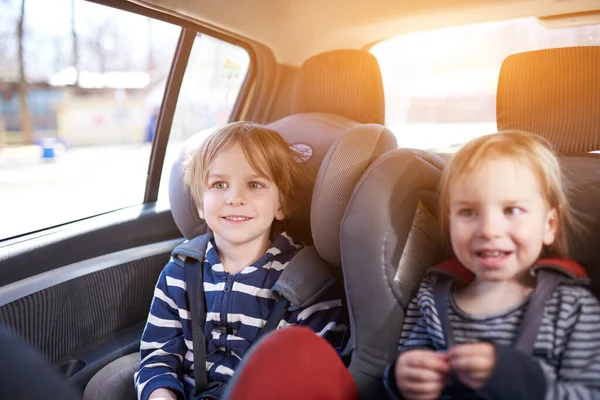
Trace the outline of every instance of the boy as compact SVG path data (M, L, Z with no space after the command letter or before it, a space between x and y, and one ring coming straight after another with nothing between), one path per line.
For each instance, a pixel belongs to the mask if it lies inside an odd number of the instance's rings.
M303 178L298 156L278 133L259 125L248 123L233 123L210 135L186 165L185 178L199 213L213 233L213 238L207 246L203 268L206 321L204 328L206 340L206 365L197 368L206 368L209 383L226 383L272 313L276 302L271 288L300 247L286 232L279 232L279 224L294 212L293 192ZM141 366L135 377L138 396L141 400L188 398L194 390L194 366L189 302L184 281L181 257L176 255L160 274L141 344ZM309 327L336 347L340 346L346 326L338 323L343 316L342 301L338 298L330 298L312 306L286 313L279 326L300 325Z

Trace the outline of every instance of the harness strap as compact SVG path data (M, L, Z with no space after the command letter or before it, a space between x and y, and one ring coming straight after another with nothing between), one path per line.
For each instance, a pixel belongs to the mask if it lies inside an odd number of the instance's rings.
M556 271L546 269L542 269L537 272L536 286L527 307L513 348L528 354L532 353L542 319L546 300L551 296L554 291L560 284L569 280L565 275ZM448 349L456 344L452 330L448 318L448 299L452 285L457 281L454 277L447 275L439 274L436 278L433 288L434 302L445 340Z
M543 315L546 300L550 297L556 288L562 283L569 279L565 276L554 271L542 269L537 272L537 279L536 286L526 310L522 321L514 348L528 354L533 352L535 342L537 338Z
M273 331L277 329L285 313L290 305L290 301L285 298L280 298L277 302L270 316L265 324L250 347L259 340L258 339Z
M323 294L333 286L336 280L331 272L330 268L320 256L314 246L307 246L298 251L288 264L272 288L273 291L278 293L284 298L288 300L291 305L291 310L307 307L316 303Z
M433 287L434 299L435 306L437 311L446 344L446 348L449 349L455 345L454 336L448 318L448 299L450 291L455 279L446 275L438 275Z
M188 297L190 305L193 348L194 364L193 362L195 386L194 392L196 396L207 390L209 386L208 381L206 367L206 340L204 334L204 330L206 313L204 301L203 278L203 261L186 257L184 264L184 279L186 284Z
M277 329L286 311L309 306L318 301L322 294L332 286L335 280L328 267L320 258L313 247L305 247L296 254L286 267L272 289L281 295L265 324L257 336L257 339ZM204 333L206 318L206 311L203 282L203 269L205 250L212 235L207 234L199 237L177 247L179 254L186 256L184 262L184 276L190 308L193 346L194 364L195 396L200 396L210 388L208 381L206 367L206 339Z

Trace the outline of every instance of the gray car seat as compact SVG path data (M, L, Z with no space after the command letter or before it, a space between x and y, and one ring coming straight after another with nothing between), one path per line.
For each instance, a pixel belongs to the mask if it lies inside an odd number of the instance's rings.
M383 155L371 165L357 185L342 221L341 232L342 263L352 331L351 341L354 348L349 369L356 382L361 398L385 398L382 382L382 375L385 368L396 356L405 309L416 290L426 268L440 259L444 254L439 232L440 228L437 218L437 188L445 162L443 157L426 151L403 149L397 149Z
M355 189L342 222L341 233L342 263L355 349L349 368L357 384L361 398L385 398L382 375L387 364L395 361L406 306L417 289L426 268L451 255L450 247L441 236L438 211L438 184L448 156L418 150L398 149L382 156L367 170ZM582 228L579 235L571 235L571 256L585 267L592 280L591 290L598 296L600 292L600 254L597 243L600 239L600 160L599 155L581 153L598 148L598 133L600 126L600 76L597 72L599 49L577 48L525 53L509 57L503 65L498 90L498 129L526 129L544 136L562 153L571 154L559 157L569 189L568 195ZM594 91L575 91L572 87L594 86Z
M298 232L305 235L300 238L314 243L320 257L338 271L341 263L339 238L341 218L356 183L370 163L383 153L397 147L396 140L389 130L383 128L383 90L379 67L373 55L363 51L345 50L318 55L306 61L300 70L300 76L296 85L294 109L297 113L272 123L270 127L276 130L292 145L305 150L310 155L306 161L307 169L314 179L314 186L299 188L302 196L300 216L294 220ZM197 148L203 138L195 135L186 142L171 172L169 193L173 217L182 234L189 239L205 232L207 227L199 217L188 191L183 184L182 161ZM110 399L134 399L133 374L139 365L139 352L118 359L107 365L89 381L84 393L84 400Z

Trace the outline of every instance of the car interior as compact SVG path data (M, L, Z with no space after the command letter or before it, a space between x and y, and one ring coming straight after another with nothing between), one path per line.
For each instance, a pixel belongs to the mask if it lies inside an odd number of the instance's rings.
M172 1L162 0L90 0L98 4L174 24L182 28L170 68L154 134L143 203L45 229L0 240L0 323L28 342L88 399L134 399L133 374L139 364L139 344L157 278L175 246L206 231L183 184L182 161L199 146L206 133L197 133L179 146L174 161L165 157L177 102L194 38L200 32L243 47L250 54L250 67L228 120L245 120L264 124L280 133L289 143L309 150L305 162L312 184L298 189L301 199L300 212L288 222L293 235L312 245L344 285L350 317L349 369L358 386L360 398L385 398L382 377L385 366L395 359L405 310L427 268L448 256L450 250L440 234L437 187L449 154L407 147L386 124L386 98L379 62L368 50L375 44L404 33L534 16L545 27L556 30L600 24L600 4L596 0L556 1L536 0L396 1L346 2L335 0L312 2L262 0L251 2ZM508 56L500 68L496 98L496 130L522 129L543 136L557 151L565 176L569 197L581 227L570 235L571 256L588 270L593 293L600 296L600 260L595 239L600 237L600 176L598 172L600 143L600 44L529 51ZM161 176L169 173L169 203L157 201Z

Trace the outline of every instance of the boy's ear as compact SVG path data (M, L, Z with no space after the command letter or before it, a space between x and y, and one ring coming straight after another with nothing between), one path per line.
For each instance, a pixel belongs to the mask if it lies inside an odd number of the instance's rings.
M278 208L275 214L275 219L280 221L284 219L285 216L283 211L282 208L281 204L279 204Z

